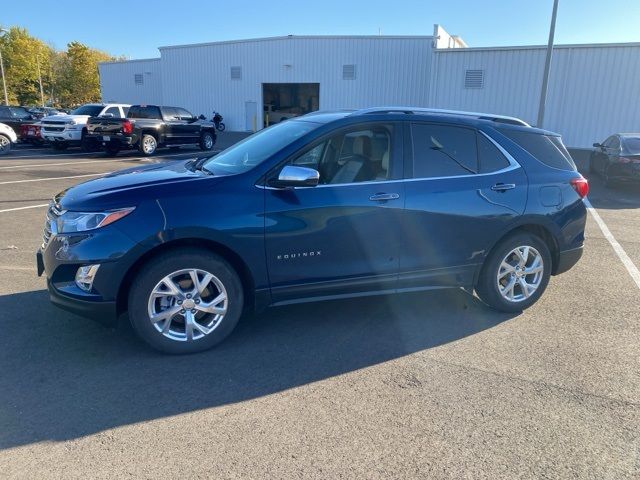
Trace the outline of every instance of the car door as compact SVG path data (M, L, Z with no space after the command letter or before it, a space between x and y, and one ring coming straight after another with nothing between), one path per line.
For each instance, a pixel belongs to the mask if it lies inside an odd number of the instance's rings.
M407 129L410 140L407 145L405 203L403 222L404 243L401 247L399 288L406 288L471 284L476 267L480 263L496 236L525 210L527 195L527 178L523 170L503 148L487 133L470 128L448 124L412 123Z
M612 144L613 140L616 136L609 136L598 148L597 146L593 154L593 170L601 174L604 172L605 166L607 163L607 153Z
M612 162L616 161L620 154L621 148L620 138L616 135L611 137L610 136L610 141L604 150L603 164L601 168L602 174L606 175L609 166Z
M174 144L179 144L183 143L181 135L181 127L183 123L178 116L177 109L173 107L162 107L162 113L164 124L164 133L165 143L169 145Z
M182 143L195 143L199 140L200 132L200 124L189 111L183 108L176 107L178 117L180 121L179 129L179 133Z
M330 134L306 148L285 163L317 169L320 173L320 184L314 187L279 189L265 186L265 246L273 302L281 302L305 297L336 296L394 289L396 285L400 243L400 230L404 199L404 186L401 180L402 156L401 130L392 123L368 123ZM284 164L273 171L271 175L276 176Z

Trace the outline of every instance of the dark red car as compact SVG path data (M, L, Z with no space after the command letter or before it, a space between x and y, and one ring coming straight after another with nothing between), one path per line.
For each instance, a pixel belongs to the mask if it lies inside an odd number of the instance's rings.
M30 143L34 145L40 145L44 143L41 133L41 125L37 123L32 124L22 124L20 127L20 132L19 137L21 141L26 143Z

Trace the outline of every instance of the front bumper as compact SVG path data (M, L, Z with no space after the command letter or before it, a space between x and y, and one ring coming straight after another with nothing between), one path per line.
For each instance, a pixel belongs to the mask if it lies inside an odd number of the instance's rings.
M584 247L580 245L580 247L569 250L559 252L558 259L556 266L553 272L554 276L565 272L572 268L580 259L583 253Z
M50 299L53 304L70 312L93 319L107 325L114 325L117 320L117 299L120 286L131 264L127 253L135 251L136 243L116 228L111 226L102 231L94 234L64 235L52 236L47 245L36 252L36 263L38 275L46 274ZM87 292L79 288L74 281L78 268L91 264L100 264L100 268L95 277L91 291Z
M82 130L67 130L51 132L43 128L41 131L41 136L46 140L50 142L80 142L82 137Z
M107 326L115 326L117 322L117 304L115 300L108 301L102 300L90 300L62 292L55 287L50 280L47 280L47 285L50 301L56 306L67 311L83 317L89 318Z

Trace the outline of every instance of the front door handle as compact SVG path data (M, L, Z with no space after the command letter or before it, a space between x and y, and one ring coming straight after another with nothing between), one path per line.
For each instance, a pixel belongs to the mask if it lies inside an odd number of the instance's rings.
M503 192L507 190L513 189L517 186L514 184L497 183L491 187L491 190L496 191Z
M368 200L375 201L385 201L397 199L399 198L399 194L395 193L376 193L378 194L371 195Z

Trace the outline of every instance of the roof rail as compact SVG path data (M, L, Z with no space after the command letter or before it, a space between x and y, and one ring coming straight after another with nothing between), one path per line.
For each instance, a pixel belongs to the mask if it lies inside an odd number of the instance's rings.
M416 114L429 113L447 115L465 116L502 123L506 123L523 126L530 127L528 123L516 117L484 113L442 109L428 108L398 107L372 107L374 108L361 109L352 113L352 115L371 114L397 113L406 114Z

